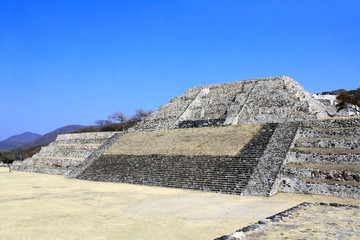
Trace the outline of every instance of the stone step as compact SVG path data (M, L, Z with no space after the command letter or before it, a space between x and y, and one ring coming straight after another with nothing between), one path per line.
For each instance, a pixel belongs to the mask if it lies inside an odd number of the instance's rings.
M93 152L85 151L79 151L75 152L40 152L32 156L35 158L42 157L42 158L46 157L50 157L67 158L86 158Z
M41 152L76 152L87 151L91 151L91 152L97 149L102 145L100 144L83 144L79 145L68 144L64 145L51 145L43 147L42 146Z
M326 129L335 128L351 128L360 127L360 117L345 117L343 118L334 118L318 120L308 120L301 122L301 125L305 127L313 127Z
M91 132L89 133L80 133L62 134L57 136L56 141L62 140L66 140L83 139L99 139L108 138L112 137L115 133L116 132Z
M32 166L22 165L15 165L17 166L13 166L13 170L19 171L32 172L42 173L58 175L66 175L72 171L72 169L53 168L51 167Z
M49 146L58 145L71 145L88 144L98 144L100 145L107 141L110 138L99 138L95 139L77 139L59 140L53 141L53 142L49 144Z
M299 129L298 138L332 138L347 137L351 137L360 138L360 127L354 128L333 129L318 129L306 127L303 127Z
M283 173L287 175L296 175L304 179L311 179L326 180L335 181L334 184L338 181L342 181L342 183L346 184L359 183L360 181L359 164L304 164L303 166L299 166L294 164L287 164L282 170Z
M352 149L359 149L360 147L360 139L358 138L338 138L334 139L324 138L323 139L317 138L312 138L308 139L297 139L295 145L296 147L303 148L331 148Z
M290 162L296 162L317 163L360 163L360 152L359 154L349 153L344 154L346 153L341 154L337 153L330 154L328 153L321 153L321 151L313 153L309 153L304 151L298 150L293 150L290 154Z
M25 165L30 166L30 165L54 167L69 168L73 168L81 164L84 160L84 158L70 159L72 158L29 158L22 161L20 165Z

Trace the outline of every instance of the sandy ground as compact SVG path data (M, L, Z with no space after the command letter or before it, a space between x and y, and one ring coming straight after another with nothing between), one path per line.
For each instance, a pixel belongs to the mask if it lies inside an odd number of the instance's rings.
M17 172L9 173L7 168L0 168L0 239L116 239L137 240L142 239L153 240L157 239L183 240L212 239L234 231L305 201L315 202L316 201L360 204L360 200L344 199L329 197L289 194L278 194L269 198L230 195L178 189L153 187L126 184L94 182L70 179L60 176L33 173Z
M155 154L186 155L237 155L243 147L248 143L257 132L261 129L262 125L239 125L237 126L214 127L194 128L166 130L147 132L143 132L127 133L118 139L116 143L106 150L105 154L120 154L143 155Z

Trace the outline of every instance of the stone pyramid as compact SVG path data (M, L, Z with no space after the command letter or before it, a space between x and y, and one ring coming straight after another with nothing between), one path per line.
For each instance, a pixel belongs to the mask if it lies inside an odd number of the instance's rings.
M261 78L214 85L192 88L182 95L175 98L145 119L139 125L132 129L134 131L146 131L160 129L167 129L208 126L273 123L301 121L308 119L315 119L329 117L326 107L303 88L299 83L287 76L279 77Z

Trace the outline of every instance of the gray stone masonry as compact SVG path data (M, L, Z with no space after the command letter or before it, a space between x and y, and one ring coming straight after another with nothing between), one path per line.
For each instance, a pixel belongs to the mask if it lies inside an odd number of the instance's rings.
M267 196L275 194L277 191L279 183L279 173L282 166L288 156L289 149L294 139L298 127L298 123L280 123L276 129L272 137L269 142L263 155L260 159L258 164L254 172L250 178L249 182L244 192L245 195Z

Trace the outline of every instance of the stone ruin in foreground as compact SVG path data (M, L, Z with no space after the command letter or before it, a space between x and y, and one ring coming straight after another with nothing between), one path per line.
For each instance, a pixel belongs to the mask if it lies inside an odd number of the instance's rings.
M285 76L241 81L201 87L191 88L184 94L173 99L127 132L116 132L71 134L59 135L56 140L29 159L12 164L14 170L66 175L68 177L89 180L127 183L180 188L244 195L270 196L278 192L283 192L328 195L360 199L360 117L351 117L351 113L344 111L337 113L334 104L334 96L321 96L308 94L295 80Z

